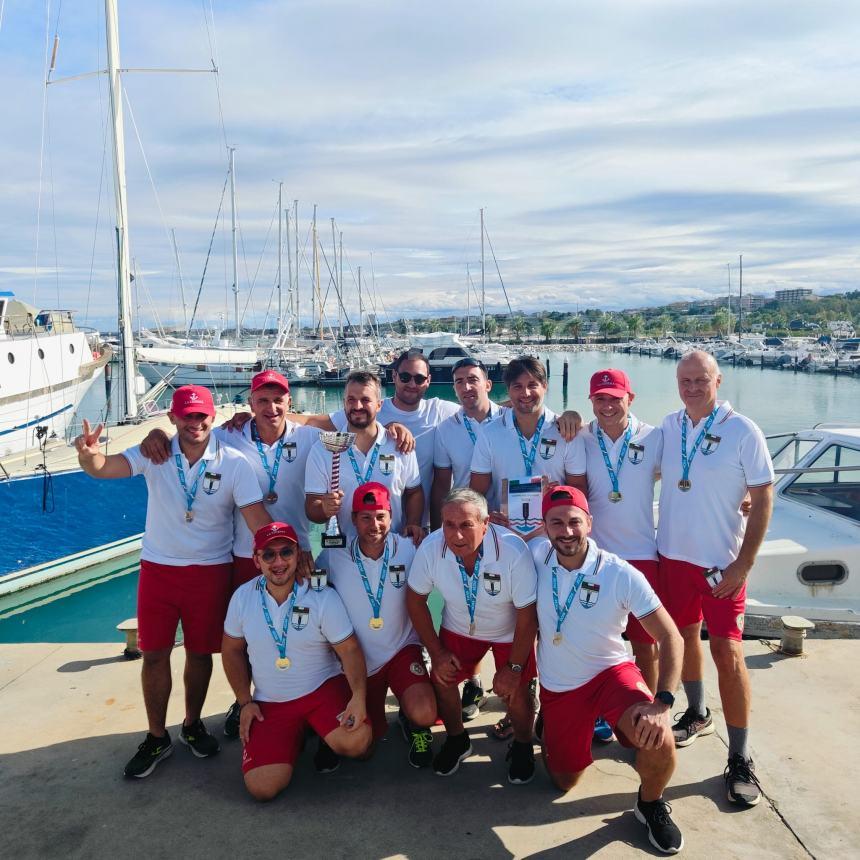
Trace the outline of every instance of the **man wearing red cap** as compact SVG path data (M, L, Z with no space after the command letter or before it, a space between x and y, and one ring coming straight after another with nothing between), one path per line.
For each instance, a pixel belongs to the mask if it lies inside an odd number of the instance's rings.
M574 788L591 762L591 739L595 717L602 714L614 728L622 744L636 749L636 766L642 782L633 814L647 827L650 843L663 853L678 853L684 842L661 796L675 767L675 752L669 718L680 673L683 642L674 624L644 576L623 559L603 550L590 538L592 524L588 501L579 489L561 485L546 491L541 507L547 536L530 544L537 572L538 668L541 685L542 740L545 765L553 782L564 792ZM630 661L621 635L631 612L660 646L657 692L653 697L638 668Z
M364 755L372 737L366 718L366 671L364 657L344 605L333 588L316 591L296 580L298 541L293 527L276 521L258 530L254 538L254 561L263 575L242 585L232 596L224 625L222 656L225 673L240 705L240 735L243 745L242 766L246 788L258 800L271 800L289 784L308 727L312 728L336 754L354 757Z
M370 482L357 487L353 494L351 515L357 534L346 548L324 549L317 559L315 577L322 571L343 600L366 658L368 675L367 705L375 741L386 735L385 700L389 687L400 703L399 724L409 747L408 762L417 768L429 766L432 758L430 726L436 721L436 698L424 665L419 640L406 609L407 579L415 553L412 541L391 533L391 500L387 487L377 482Z
M170 659L178 623L182 622L186 659L184 676L186 712L179 739L199 758L218 753L218 743L207 731L200 717L212 670L212 655L220 650L224 616L230 592L234 507L239 509L251 530L270 522L258 485L245 459L211 437L215 408L210 392L201 386L183 386L175 391L168 416L177 431L171 442L171 459L157 466L136 446L120 454L102 455L99 446L100 425L93 431L85 420L83 434L74 441L82 469L94 478L123 478L143 473L148 487L147 517L142 547L137 610L140 646L143 653L142 684L149 725L148 735L124 770L127 777L146 778L159 762L173 752L165 723L172 682Z
M442 506L442 527L426 538L418 549L409 574L407 606L417 633L430 655L439 711L446 727L447 739L432 763L438 776L449 776L457 772L460 762L472 754L472 746L463 722L458 684L476 673L485 654L492 649L496 668L492 688L505 701L514 727L514 739L508 750L508 781L514 784L528 783L535 773L532 740L534 713L528 684L535 677L534 640L536 631L534 566L525 542L509 530L490 525L485 497L469 488L456 488L449 493ZM436 587L445 601L441 630L437 636L427 604L428 595Z
M636 418L629 409L635 397L628 375L622 370L611 368L594 373L590 382L590 397L595 417L567 448L565 470L571 485L586 492L594 521L593 538L598 546L622 557L643 573L654 590L658 584L658 567L653 508L655 482L658 478L662 451L662 435L660 430ZM631 643L636 661L650 689L656 692L657 666L657 650L653 639L631 614L625 634Z

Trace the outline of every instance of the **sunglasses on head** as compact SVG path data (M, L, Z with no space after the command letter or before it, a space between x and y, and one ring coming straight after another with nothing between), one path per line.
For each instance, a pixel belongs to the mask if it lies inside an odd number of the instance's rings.
M479 360L472 357L467 357L459 360L455 363L452 369L452 373L464 367L478 367L486 372L486 366Z
M263 561L270 563L280 556L281 559L286 560L292 557L295 553L295 548L291 546L286 546L278 550L267 548L261 551L261 557Z
M398 378L402 383L406 384L414 379L415 383L418 385L423 385L429 378L429 376L419 373L413 374L406 372L398 372Z

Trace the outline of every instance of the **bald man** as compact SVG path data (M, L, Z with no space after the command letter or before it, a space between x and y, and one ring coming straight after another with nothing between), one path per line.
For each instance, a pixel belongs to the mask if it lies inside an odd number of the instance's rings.
M663 444L657 544L660 557L661 599L685 639L682 679L689 707L672 729L677 747L684 747L715 730L711 715L704 702L701 622L707 622L710 650L718 673L720 694L729 738L729 759L724 775L729 802L742 807L756 806L762 795L748 748L750 686L742 646L747 579L767 530L772 510L773 468L763 433L751 420L737 413L727 401L717 399L722 377L716 361L710 354L695 350L680 360L677 370L678 391L685 408L667 415L662 424ZM741 513L741 506L748 492L752 500L748 518Z

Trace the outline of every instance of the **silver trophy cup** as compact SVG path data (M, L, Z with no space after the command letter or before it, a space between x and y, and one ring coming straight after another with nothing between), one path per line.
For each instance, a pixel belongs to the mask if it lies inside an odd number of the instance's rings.
M323 446L332 454L331 481L330 487L332 492L339 490L340 476L340 454L348 450L354 443L357 434L349 432L327 431L320 431L320 440ZM346 546L346 536L340 532L337 516L332 516L328 522L321 543L323 548L341 548Z

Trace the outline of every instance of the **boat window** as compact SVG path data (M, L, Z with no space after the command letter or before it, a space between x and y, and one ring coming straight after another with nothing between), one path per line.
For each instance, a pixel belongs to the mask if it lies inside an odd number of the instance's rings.
M813 462L786 487L783 494L800 502L830 511L860 523L860 450L844 445L834 444L828 446Z
M38 352L38 357L43 360L44 360L45 356L44 350L40 348L39 348L37 352Z
M74 354L75 350L75 348L74 344L70 343L69 346L69 352L73 354Z
M786 434L777 436L772 436L767 438L768 448L772 458L774 469L791 469L812 450L820 442L816 440L799 439L796 434Z
M15 355L11 352L10 351L7 355L8 361L10 364L14 364L15 360Z

